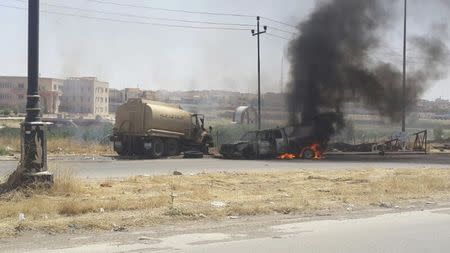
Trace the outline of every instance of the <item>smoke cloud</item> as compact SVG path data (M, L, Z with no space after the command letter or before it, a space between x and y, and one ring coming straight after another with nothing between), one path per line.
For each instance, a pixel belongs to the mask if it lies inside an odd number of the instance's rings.
M396 122L401 119L403 105L402 72L402 64L396 65L388 61L384 61L382 56L376 54L377 50L385 46L380 39L389 28L394 19L390 11L395 5L396 1L382 0L333 0L321 2L307 20L299 25L300 35L290 43L289 52L289 58L291 65L289 92L287 97L291 124L299 124L299 117L301 113L301 123L306 125L315 124L322 125L321 129L329 129L320 138L327 140L344 125L343 115L341 109L346 102L361 102L369 108L376 110L382 115ZM437 31L424 37L408 38L415 51L416 64L421 64L412 72L408 72L407 83L405 92L407 109L415 104L424 90L431 82L445 77L446 71L444 63L448 60L448 49Z

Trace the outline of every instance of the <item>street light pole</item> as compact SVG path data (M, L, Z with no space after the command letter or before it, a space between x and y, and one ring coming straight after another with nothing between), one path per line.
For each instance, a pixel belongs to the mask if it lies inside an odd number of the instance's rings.
M257 16L257 30L255 34L255 30L252 30L252 36L257 36L257 49L258 63L257 62L258 75L258 118L257 120L258 130L261 130L261 97L260 78L260 35L267 32L267 26L264 26L264 31L260 31L260 18L261 17Z
M406 132L406 42L407 22L407 0L404 0L404 26L403 55L403 70L402 91L402 132Z
M10 177L7 183L9 188L14 188L31 185L38 183L49 185L53 183L53 175L47 171L47 153L46 124L41 121L40 114L41 112L39 100L40 100L38 83L39 63L39 0L28 0L28 82L27 93L26 116L25 120L21 125L21 160L17 169Z

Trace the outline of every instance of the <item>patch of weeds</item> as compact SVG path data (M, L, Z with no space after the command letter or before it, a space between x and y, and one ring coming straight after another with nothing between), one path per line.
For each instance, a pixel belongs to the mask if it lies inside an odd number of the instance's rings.
M0 148L0 156L5 156L10 154L5 148L1 147Z
M175 207L170 207L164 214L164 215L169 216L192 216L192 213L189 212L181 208Z

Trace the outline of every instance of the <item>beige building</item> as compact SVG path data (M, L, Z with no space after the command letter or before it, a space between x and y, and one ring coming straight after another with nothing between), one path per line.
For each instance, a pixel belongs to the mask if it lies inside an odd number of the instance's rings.
M28 77L12 76L0 76L0 107L15 110L19 112L25 112L27 92L28 82ZM54 114L59 112L60 100L62 93L63 80L52 78L39 78L39 93L41 97L40 104L41 102L42 113L49 114Z
M99 81L94 77L75 77L66 79L64 82L63 94L61 104L61 110L70 113L91 114L95 116L99 115L101 116L105 116L109 114L109 84L106 82Z

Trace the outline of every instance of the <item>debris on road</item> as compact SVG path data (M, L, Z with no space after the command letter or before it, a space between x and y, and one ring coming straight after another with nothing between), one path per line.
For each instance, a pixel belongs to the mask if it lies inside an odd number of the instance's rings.
M394 206L390 203L381 202L380 204L379 202L379 207L386 208L391 208Z
M173 175L178 176L184 175L183 174L183 173L178 171L174 171L173 174Z
M25 214L23 213L19 213L18 216L18 220L19 222L23 222L25 219Z
M127 230L125 226L124 226L113 224L113 229L111 230L115 232L119 232L126 231Z
M184 152L183 158L188 158L192 159L199 158L203 158L204 154L202 152L198 151L188 151Z

